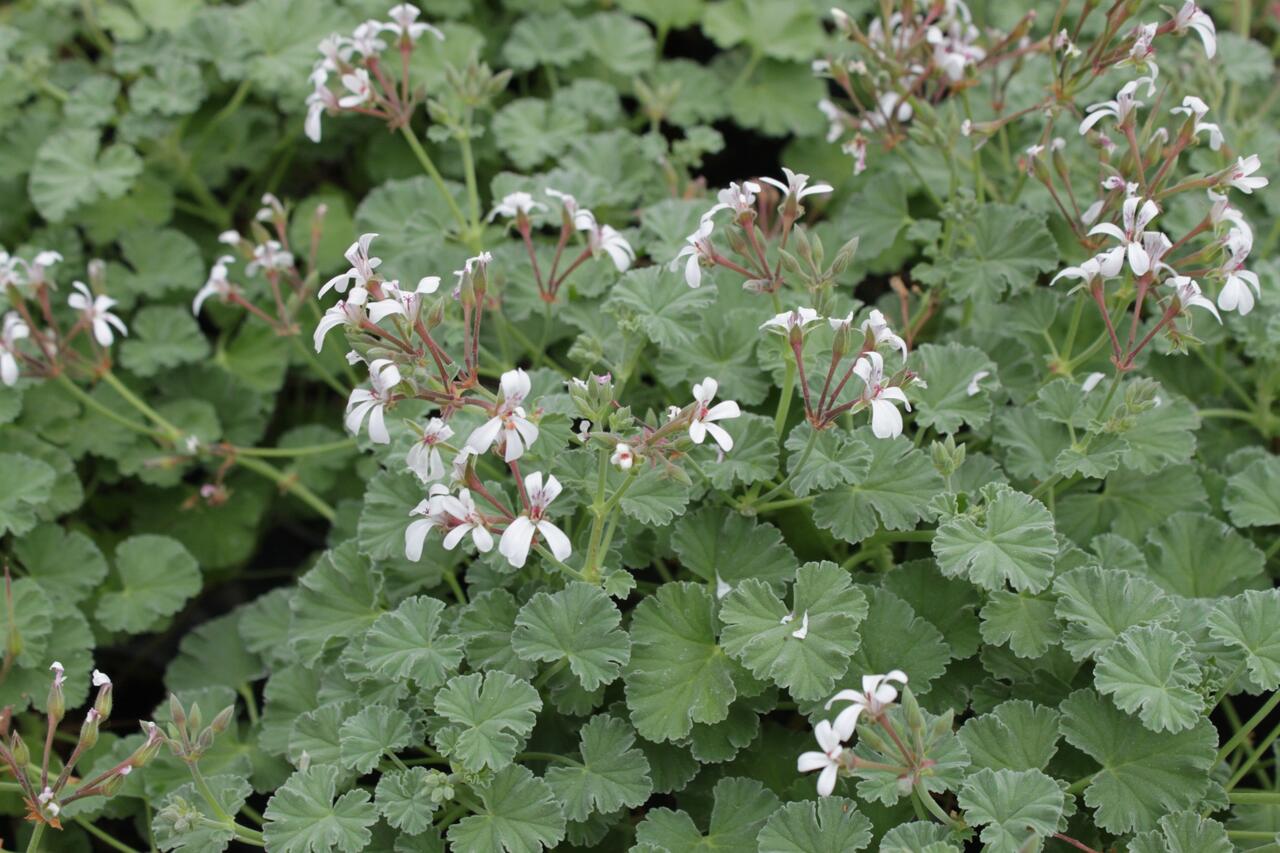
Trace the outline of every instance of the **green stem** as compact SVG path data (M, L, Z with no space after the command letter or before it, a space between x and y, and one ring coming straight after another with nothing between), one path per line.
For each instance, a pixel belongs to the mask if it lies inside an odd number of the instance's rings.
M1245 740L1248 736L1280 703L1280 691L1275 691L1268 700L1220 749L1216 757L1217 762L1223 761L1239 744Z
M169 439L176 442L183 434L182 430L163 417L132 391L111 371L107 370L100 377L109 385L124 399L168 434Z
M479 251L479 245L474 235L470 233L471 229L466 217L458 206L446 184L443 177L407 123L400 126L401 135L405 138L422 167L434 182L444 198L452 214L467 238L467 242L473 250Z
M1092 774L1080 779L1070 785L1067 790L1067 793L1074 794L1078 794L1085 790L1093 780L1096 774Z
M26 849L28 853L39 853L40 849L40 842L44 832L46 824L42 822L34 824L31 836Z
M476 171L470 137L469 129L458 137L463 164L471 218L471 228L478 233L480 227L481 213Z
M123 853L142 853L135 848L129 846L119 841L86 819L78 817L74 819L75 823L108 846Z
M104 405L83 390L64 374L59 374L57 378L60 384L82 403L107 418L133 431L156 438L164 438L163 433L146 426L124 416Z
M273 447L267 448L234 446L233 451L238 456L248 456L269 458L278 457L290 458L323 454L355 447L357 443L356 438L348 438L342 440L319 444L296 447Z
M961 825L945 812L923 785L923 781L917 780L914 785L914 794L931 814L946 826L958 829Z
M331 523L336 520L336 512L331 506L293 475L283 473L271 465L253 457L237 457L235 463L275 482L280 488L293 494Z
M752 505L752 508L758 513L773 510L783 509L798 506L802 506L810 504L814 501L816 496L795 497L787 499L767 502Z
M796 367L793 359L787 359L786 364L784 378L779 401L775 416L775 434L780 440L784 431L796 380Z
M1239 782L1243 779L1280 735L1280 724L1278 724L1262 741L1252 748L1250 754L1227 783L1226 789L1229 794Z
M1228 796L1229 802L1237 804L1280 805L1280 792L1266 791L1233 791Z
M761 502L766 502L771 498L783 491L789 482L802 470L810 455L818 437L818 430L813 428L796 464L780 483L760 498Z
M258 723L258 712L256 699L249 683L243 682L237 687L237 691L244 700L251 725Z

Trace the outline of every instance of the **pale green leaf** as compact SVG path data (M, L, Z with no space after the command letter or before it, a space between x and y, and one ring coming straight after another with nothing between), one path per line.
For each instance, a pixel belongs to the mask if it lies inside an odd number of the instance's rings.
M881 526L889 530L908 530L934 515L927 502L945 489L943 482L926 453L915 448L907 438L879 439L872 437L868 429L861 429L854 434L872 449L872 460L866 474L819 496L813 506L813 519L817 526L850 543L857 543L871 535Z
M1160 526L1147 534L1148 573L1150 578L1168 593L1194 598L1210 598L1234 594L1258 582L1264 571L1264 557L1260 550L1240 534L1225 524L1207 515L1192 513L1178 513L1168 517Z
M171 537L144 534L131 537L118 545L115 554L116 575L119 587L101 594L95 613L97 620L109 630L135 633L148 630L162 619L178 612L189 598L197 594L201 587L201 573L196 561L181 543Z
M440 771L418 766L402 770L394 770L383 774L379 777L375 791L375 807L391 827L409 834L421 834L432 825L435 812L441 805L439 798L452 789L446 783L441 784L446 777Z
M1229 478L1223 499L1223 503L1233 523L1239 526L1271 526L1280 525L1280 477L1280 457L1269 456L1256 460Z
M646 801L653 789L649 763L643 752L633 747L635 740L633 731L623 720L603 715L595 716L579 729L580 745L580 760L570 764L557 764L547 768L545 780L557 797L568 820L582 821L594 813L607 815L622 808L636 808Z
M923 344L912 353L908 363L928 384L924 387L913 387L910 394L913 406L917 409L917 423L920 428L931 427L944 434L956 433L962 426L980 427L991 418L992 404L988 389L996 387L995 365L982 350L972 346L951 343L946 345ZM978 393L969 393L975 387Z
M997 706L990 713L968 719L958 732L974 766L982 768L1015 770L1043 770L1057 751L1060 715L1056 710L1038 705L1026 700L1010 700Z
M1180 731L1195 725L1201 718L1205 703L1197 688L1201 678L1200 668L1192 658L1186 636L1160 626L1142 626L1129 629L1114 643L1098 656L1094 681L1099 691L1110 696L1120 710L1137 713L1147 727L1157 731Z
M49 501L56 481L56 471L49 464L29 456L12 453L0 453L0 482L7 484L0 494L0 536L7 532L16 535L25 534L35 526L37 521L37 510Z
M1062 645L1077 660L1098 655L1110 646L1125 631L1134 626L1164 624L1176 619L1177 613L1173 602L1153 583L1124 571L1087 566L1060 576L1053 585L1057 596L1056 615L1068 623Z
M868 612L859 629L863 639L850 660L850 671L857 674L886 673L899 668L908 674L912 686L918 694L926 692L930 683L944 672L951 655L943 636L933 625L918 617L907 603L886 589L862 587L868 601Z
M443 630L441 617L445 609L443 602L427 596L414 596L401 602L395 610L381 615L373 622L364 638L363 659L366 666L383 677L395 680L413 679L421 688L429 690L441 685L458 670L463 658L463 640L456 635Z
M817 802L803 801L786 803L770 817L758 837L759 853L852 853L867 848L871 841L871 821L859 811L855 802L845 797L832 797L820 798Z
M346 853L357 853L368 844L372 836L368 828L378 820L369 793L359 788L344 793L335 800L337 769L327 766L316 766L294 773L273 795L265 810L263 832L267 845L280 853L319 853L336 850Z
M1226 828L1218 821L1206 818L1192 811L1182 811L1167 815L1160 819L1158 828L1135 836L1129 843L1127 849L1128 853L1232 853L1236 848L1229 839Z
M81 601L102 583L108 572L106 559L93 540L79 530L67 530L55 524L41 524L14 543L14 554L29 576L42 586L52 599L73 603Z
M544 848L554 848L565 836L565 819L547 782L537 778L526 768L516 765L500 770L489 781L472 786L484 809L465 818L448 828L448 839L455 853L536 853Z
M1007 582L1017 590L1036 593L1048 586L1052 578L1054 559L1057 553L1053 516L1041 503L1028 495L1007 488L995 487L984 490L985 505L974 513L954 517L941 523L931 545L942 572L949 576L967 576L972 582L989 590L1000 590Z
M1019 771L983 769L968 778L957 796L968 823L982 827L981 838L992 853L1015 853L1038 848L1043 839L1055 833L1064 808L1064 793L1056 781L1038 770ZM1026 846L1034 838L1034 847Z
M523 659L551 663L566 661L584 689L591 691L614 682L630 658L630 642L627 634L620 629L621 614L610 598L598 588L584 583L572 583L562 590L554 593L539 592L522 607L517 617L511 640L514 651Z
M722 507L704 506L697 511L684 516L675 525L672 536L672 546L685 568L712 584L718 579L732 586L744 580L754 578L777 586L793 577L798 561L783 540L781 532L771 524L751 519Z
M339 730L341 763L362 774L370 772L385 754L397 752L410 744L413 736L409 717L403 710L382 705L369 705L344 721Z
M755 847L757 838L763 826L779 807L778 797L754 779L727 777L717 781L713 792L714 800L706 833L702 832L687 813L659 807L648 811L644 819L636 828L636 839L639 844L668 853L693 853L710 849L749 850Z
M1275 690L1280 686L1280 590L1272 588L1264 591L1249 590L1232 598L1218 602L1209 617L1209 633L1215 639L1244 652L1249 692L1258 693Z
M533 728L542 703L537 691L527 682L501 671L455 676L434 697L434 711L455 725L445 731L448 735L448 748L443 750L469 770L476 771L486 767L497 771L511 764L524 739Z

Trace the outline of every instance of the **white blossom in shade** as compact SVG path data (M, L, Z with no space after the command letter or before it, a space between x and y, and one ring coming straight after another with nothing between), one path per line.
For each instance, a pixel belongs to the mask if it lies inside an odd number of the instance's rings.
M321 119L326 112L336 110L340 107L337 97L328 89L323 80L314 80L314 91L306 97L307 114L304 123L304 134L314 143L320 143L322 136L322 130Z
M1146 274L1151 267L1151 257L1143 243L1143 235L1147 225L1159 215L1159 208L1153 200L1135 196L1125 199L1122 209L1122 228L1112 223L1098 223L1088 232L1090 236L1100 234L1119 240L1126 251L1129 266L1135 275L1140 276Z
M761 330L788 335L794 330L804 331L807 327L822 319L815 309L799 307L791 311L779 313L759 326Z
M883 359L879 352L873 350L866 353L854 363L853 371L864 383L862 398L870 406L872 433L879 438L893 438L902 434L903 422L901 414L896 408L895 401L900 403L910 412L910 404L902 387L885 385Z
M3 325L0 329L0 382L7 386L12 386L16 383L19 376L19 367L17 357L17 341L29 337L30 330L27 324L16 311L11 311L4 314Z
M1241 212L1236 208L1230 205L1228 195L1216 193L1212 190L1207 190L1208 195L1212 203L1209 215L1210 224L1216 229L1224 223L1231 225L1232 231L1239 230L1248 235L1250 246L1252 242L1252 230Z
M1256 153L1247 157L1239 157L1235 165L1226 172L1225 184L1250 195L1256 189L1266 187L1269 183L1269 179L1265 177L1252 175L1261 167L1260 158Z
M332 278L321 288L318 296L323 296L331 289L335 289L340 293L345 293L348 286L354 283L358 287L363 287L376 275L375 271L381 263L381 259L369 256L369 250L372 240L377 237L378 233L365 233L345 251L345 257L352 266L347 271Z
M496 217L501 216L505 218L517 218L521 216L526 216L536 209L546 209L546 205L536 201L530 193L518 191L507 195L492 209L486 220L492 222Z
M368 313L371 321L377 323L389 316L396 315L404 317L412 323L417 317L423 296L433 294L438 290L440 279L437 275L420 278L416 288L412 291L402 290L396 282L384 283L381 288L385 298L368 303Z
M416 563L421 557L427 535L433 529L447 530L446 516L443 506L443 499L449 495L448 488L437 482L430 487L427 498L421 501L408 514L415 519L405 529L405 557Z
M830 100L825 98L818 101L817 106L829 123L826 139L828 143L835 142L844 132L846 128L846 113Z
M493 536L487 528L485 519L478 511L469 490L464 488L459 490L456 496L446 494L441 498L440 507L443 513L444 522L449 528L443 540L443 545L446 550L453 550L469 532L474 544L481 553L486 553L493 548Z
M753 181L744 181L740 183L731 182L728 187L719 191L717 195L718 203L712 206L703 216L704 220L712 217L721 210L732 210L736 218L755 212L757 194L761 191L759 184Z
M252 258L245 266L245 273L249 276L255 275L261 270L267 270L278 271L288 269L294 265L294 257L291 252L285 250L281 243L275 240L268 240L254 247Z
M321 352L324 338L329 331L340 326L358 328L367 317L364 307L368 293L363 287L355 287L345 300L340 300L325 311L317 325L313 337L315 352Z
M610 463L616 467L623 471L628 471L633 467L635 459L634 451L628 443L619 442L615 447L610 457Z
M905 360L909 351L905 340L893 332L882 312L877 309L872 309L867 319L860 324L860 329L865 335L869 333L873 336L876 346L886 343L898 349Z
M686 238L686 246L682 247L668 267L674 271L682 258L686 258L684 273L686 284L691 288L698 288L701 283L702 272L701 267L704 262L710 265L715 257L715 252L710 241L710 236L714 228L714 221L705 215L695 232Z
M420 439L414 442L406 456L406 465L426 484L442 479L446 473L444 462L438 445L452 437L455 431L442 420L434 416L427 424Z
M853 703L838 713L832 728L841 741L848 740L854 733L858 719L864 712L873 718L877 717L893 702L897 699L898 691L890 682L906 685L908 678L903 671L895 669L886 674L874 674L861 676L861 692L850 689L841 690L824 705L829 710L834 703L845 701Z
M990 371L984 370L979 370L971 377L966 389L966 395L971 397L979 394L982 390L981 384L982 380L990 376Z
M1208 134L1210 149L1216 151L1220 149L1224 141L1224 137L1219 126L1215 123L1200 121L1208 111L1207 105L1196 96L1189 95L1183 98L1182 106L1172 108L1171 112L1177 114L1185 114L1191 119L1193 126L1192 135L1197 137L1203 132Z
M530 379L522 368L502 373L500 384L502 395L496 406L492 417L471 433L466 444L477 453L484 453L497 441L502 448L504 461L511 462L521 457L525 449L537 440L539 433L538 427L528 419L522 404L532 389Z
M892 118L901 125L913 117L913 106L895 91L883 92L878 98L876 109L867 113L864 124L871 129L881 129L887 126Z
M1081 384L1082 393L1087 394L1093 390L1106 375L1101 372L1091 372L1083 381Z
M1088 206L1081 215L1081 220L1084 225L1091 225L1095 222L1105 205L1105 200L1097 200Z
M1167 280L1174 288L1176 297L1182 309L1197 307L1207 310L1221 323L1221 317L1212 301L1203 296L1200 288L1197 282L1187 276L1172 276Z
M541 536L556 559L562 562L572 554L571 541L559 528L544 517L547 508L562 490L562 486L554 476L546 476L545 485L542 472L533 472L524 478L524 485L529 504L528 510L509 523L502 535L499 544L499 551L514 568L524 567L535 533Z
M1255 296L1261 297L1260 281L1257 274L1243 268L1251 247L1251 236L1239 231L1233 231L1227 242L1228 257L1223 266L1224 284L1218 295L1217 305L1224 311L1237 311L1243 316L1251 312L1255 303Z
M91 681L93 687L100 687L112 684L110 677L98 669L94 669L92 672Z
M21 285L22 279L19 268L20 258L0 249L0 288L4 288L10 285Z
M69 295L68 302L70 307L82 313L90 324L95 338L102 347L110 347L114 340L113 329L127 336L128 331L123 321L110 310L117 304L115 300L105 295L94 296L88 285L76 280L72 287L77 291Z
M51 283L48 273L50 267L62 261L63 257L59 252L52 250L44 250L37 253L27 267L27 278L25 285L33 287Z
M784 198L793 197L800 201L808 195L827 194L833 192L833 186L823 183L808 186L809 175L795 172L783 166L783 173L787 180L786 184L776 179L768 177L761 178L762 182L770 184L781 191Z
M367 70L363 68L357 68L350 72L342 75L341 82L347 93L337 99L337 107L344 109L351 109L359 107L371 101L373 97L372 84Z
M715 575L715 595L717 599L722 599L730 593L733 589L732 585L724 581L717 572Z
M49 668L54 674L53 687L61 687L65 682L65 670L60 661L55 660L51 664Z
M837 781L844 751L841 738L829 720L822 720L816 724L814 732L820 751L810 751L802 753L797 760L797 771L801 773L820 771L817 784L817 791L820 797L827 797L831 795Z
M1117 276L1124 264L1125 253L1122 246L1097 255L1083 262L1078 266L1070 266L1062 270L1050 280L1050 286L1062 278L1079 280L1082 286L1089 286Z
M382 52L386 46L378 37L384 26L381 22L370 20L359 24L353 32L352 37L346 42L354 51L367 58ZM368 79L367 74L364 79Z
M841 146L841 150L845 153L851 156L854 160L854 175L856 176L863 173L866 169L867 143L865 137L858 133L854 138L848 141Z
M472 460L477 454L473 449L464 445L455 456L450 465L449 479L455 486L465 484L467 480L468 471Z
M357 388L350 393L346 409L345 425L349 432L358 434L364 421L368 416L368 433L371 440L378 444L390 443L390 436L385 424L385 409L390 400L392 390L401 380L401 374L397 366L388 359L374 359L370 364L370 389Z
M635 260L635 252L623 235L611 226L599 224L590 210L581 209L572 215L575 228L586 233L589 249L595 257L602 252L607 253L618 272L625 272Z
M1136 108L1142 106L1143 102L1136 99L1135 95L1138 85L1144 78L1126 83L1119 91L1116 99L1090 105L1086 108L1087 114L1079 127L1079 134L1084 135L1103 118L1108 116L1114 118L1118 125L1123 125L1129 118Z
M384 31L391 32L412 43L416 42L425 34L429 32L441 42L445 39L444 33L437 28L424 22L417 22L420 11L417 7L407 3L400 3L390 9L388 13L391 22L380 25Z
M801 625L790 633L792 637L799 640L804 640L807 636L809 628L809 619L807 609L802 613ZM794 621L795 617L793 613L788 613L780 619L780 624L789 625Z
M233 286L228 277L228 265L234 262L234 256L224 255L219 257L213 265L205 284L197 293L193 301L192 308L193 314L198 315L204 302L211 297L217 297L225 300L233 291Z
M1213 58L1216 52L1216 31L1214 23L1208 14L1201 10L1193 0L1187 0L1175 14L1173 18L1173 32L1183 34L1189 30L1194 30L1200 38L1207 58Z
M579 209L577 200L573 195L552 188L548 188L544 191L547 195L558 200L570 218L574 217Z
M719 386L715 379L708 377L693 386L694 405L688 430L689 437L696 444L702 444L708 433L725 453L733 448L733 438L716 421L737 418L741 414L738 404L732 401L724 401L711 405Z

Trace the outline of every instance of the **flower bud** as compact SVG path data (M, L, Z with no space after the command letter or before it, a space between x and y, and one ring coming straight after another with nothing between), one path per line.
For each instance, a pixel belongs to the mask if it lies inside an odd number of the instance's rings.
M125 780L132 770L132 765L127 764L119 768L119 769L105 780L98 787L104 797L111 797L118 793Z
M203 723L203 717L200 709L198 703L194 702L187 711L187 729L189 733L199 731Z
M165 740L164 736L157 725L153 722L147 722L142 724L148 738L130 757L127 763L129 767L142 767L154 760Z
M180 729L185 727L186 723L186 714L180 702L175 694L171 694L169 704L170 716L174 725Z
M9 749L15 761L19 768L24 767L30 763L30 753L28 748L18 732L14 731L10 738Z
M94 669L92 679L93 685L99 688L98 694L95 700L94 709L102 720L109 718L113 705L113 685L109 677L104 672Z
M47 712L50 718L55 724L65 716L65 699L63 691L63 684L65 680L64 669L60 662L55 661L49 668L54 672L54 676L47 699Z
M232 704L221 711L213 720L208 727L215 734L219 734L226 730L234 718L235 709L235 705Z

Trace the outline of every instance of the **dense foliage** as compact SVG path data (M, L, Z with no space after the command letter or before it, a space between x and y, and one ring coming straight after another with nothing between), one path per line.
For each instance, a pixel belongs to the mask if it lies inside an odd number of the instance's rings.
M0 381L0 642L0 808L11 818L4 842L31 850L509 851L1033 851L1222 851L1280 846L1280 591L1280 419L1279 194L1274 190L1276 9L1244 0L1166 9L1137 0L1001 3L768 0L423 0L421 8L378 0L21 0L0 10Z

